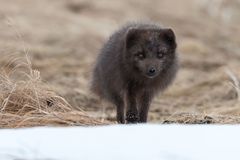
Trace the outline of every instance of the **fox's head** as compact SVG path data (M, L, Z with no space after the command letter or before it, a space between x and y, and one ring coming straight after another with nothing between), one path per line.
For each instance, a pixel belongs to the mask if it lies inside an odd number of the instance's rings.
M148 28L144 29L134 28L130 28L127 32L125 38L125 60L128 64L133 69L135 73L138 73L148 78L152 78L157 77L160 73L165 71L175 63L175 51L177 46L176 43L175 36L174 32L170 29L156 29Z

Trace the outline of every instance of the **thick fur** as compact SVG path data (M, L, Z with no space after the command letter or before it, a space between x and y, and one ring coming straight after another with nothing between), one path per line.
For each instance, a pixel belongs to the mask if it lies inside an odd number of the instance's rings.
M113 34L105 44L102 49L97 59L93 74L91 85L91 90L102 98L107 100L114 104L117 108L117 121L120 123L126 123L146 122L149 108L152 99L157 93L162 91L168 87L172 82L178 69L178 64L176 52L176 46L175 35L171 29L165 29L156 24L132 23L125 26ZM148 72L154 72L154 76L148 76ZM155 71L150 71L149 67L153 67ZM164 56L162 57L162 52L164 52ZM161 58L157 58L158 55ZM126 111L126 117L125 114L125 109Z

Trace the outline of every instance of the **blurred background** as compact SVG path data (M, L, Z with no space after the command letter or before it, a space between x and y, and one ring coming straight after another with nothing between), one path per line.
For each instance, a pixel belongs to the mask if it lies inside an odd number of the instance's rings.
M89 92L88 88L92 69L97 55L103 44L114 31L127 22L132 21L143 21L148 20L161 24L165 27L170 27L176 32L181 67L175 82L167 91L155 98L150 110L149 122L161 123L240 123L240 91L238 77L240 77L240 0L123 0L119 1L103 0L11 0L0 0L0 55L20 54L24 55L24 48L27 49L32 60L33 68L39 70L43 81L68 101L76 109L82 109L92 116L103 119L114 120L115 116L115 108L109 104L101 102ZM4 64L6 59L1 58L0 65Z

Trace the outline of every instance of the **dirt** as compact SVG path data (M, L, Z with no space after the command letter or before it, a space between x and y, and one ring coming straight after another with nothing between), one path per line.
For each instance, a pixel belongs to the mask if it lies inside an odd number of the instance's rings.
M176 32L180 62L180 70L174 84L165 92L156 97L152 103L149 115L149 122L156 123L189 123L194 124L225 123L240 123L240 96L238 80L231 80L240 77L240 32L239 28L240 22L240 1L229 0L217 1L185 0L179 1L157 0L127 0L117 1L101 0L97 1L91 0L48 0L34 1L30 0L20 1L12 1L0 0L0 65L4 66L14 55L23 56L27 51L32 60L33 68L39 70L43 81L68 101L75 109L84 111L95 118L115 121L115 108L111 105L100 101L89 92L89 81L91 77L91 71L100 49L111 33L127 22L132 21L144 21L149 20L161 24L166 27L171 27ZM6 70L11 69L11 65L3 67Z

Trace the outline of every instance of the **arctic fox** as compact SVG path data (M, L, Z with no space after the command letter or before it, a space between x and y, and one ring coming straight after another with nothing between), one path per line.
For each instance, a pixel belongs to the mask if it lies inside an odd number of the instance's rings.
M176 50L177 46L173 30L168 28L163 28L156 24L142 23L132 23L126 25L112 35L103 47L97 59L93 73L91 85L91 90L102 98L108 100L116 106L117 112L117 121L120 123L138 123L147 122L147 117L150 104L152 99L157 93L166 89L173 80L174 79L178 69L178 60Z

